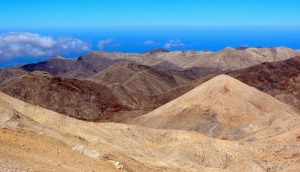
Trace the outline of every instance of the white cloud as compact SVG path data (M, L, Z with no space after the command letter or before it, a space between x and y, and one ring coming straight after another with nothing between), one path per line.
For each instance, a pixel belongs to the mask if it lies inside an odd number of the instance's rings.
M149 40L144 42L143 43L143 44L148 45L156 44L151 40Z
M121 44L114 44L113 47L117 47L121 46Z
M104 50L104 45L109 44L114 41L112 40L114 39L107 39L105 40L100 40L98 43L98 47L100 50Z
M168 49L172 47L185 46L185 44L184 44L178 39L174 40L168 40L170 41L166 44L164 46L165 49Z
M14 58L23 57L35 57L50 56L60 54L66 54L72 52L82 52L90 50L90 44L75 38L69 37L68 38L62 37L56 40L49 36L42 36L38 34L29 33L25 32L19 32L17 33L13 32L0 35L0 60L2 61L9 60Z

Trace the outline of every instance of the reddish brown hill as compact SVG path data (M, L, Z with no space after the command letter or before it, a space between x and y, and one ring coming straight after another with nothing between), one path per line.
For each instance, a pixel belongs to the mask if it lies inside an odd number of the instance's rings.
M2 85L1 91L14 97L32 104L40 106L75 118L87 120L97 120L113 113L130 109L132 109L120 101L107 86L88 81L83 81L75 79L70 79L53 76L45 72L34 72L29 74L23 75L13 80Z

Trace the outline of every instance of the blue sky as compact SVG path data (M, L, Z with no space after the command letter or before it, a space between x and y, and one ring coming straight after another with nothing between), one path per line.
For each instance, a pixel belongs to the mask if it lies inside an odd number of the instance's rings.
M208 49L216 51L229 46L235 47L241 45L270 47L285 46L300 50L300 44L296 41L300 39L300 1L288 0L278 0L274 1L258 0L247 1L225 0L175 0L153 1L131 0L63 0L42 0L0 0L0 67L5 67L23 63L39 61L54 55L61 55L65 57L76 57L92 50L131 52L140 53L152 48L163 47L170 50L183 50L192 49L199 50Z
M131 0L84 0L42 0L1 0L0 15L0 28L7 28L22 27L27 28L71 27L87 27L110 26L177 26L265 26L300 26L299 11L300 1L290 0L277 0L273 1L261 0L242 1L232 0L173 0L153 1Z

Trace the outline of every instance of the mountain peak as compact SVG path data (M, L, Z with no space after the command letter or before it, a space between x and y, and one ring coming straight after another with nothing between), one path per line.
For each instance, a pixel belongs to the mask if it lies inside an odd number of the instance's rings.
M268 125L270 121L277 121L295 114L295 112L288 106L282 103L274 98L231 77L226 75L219 75L188 92L182 96L168 103L145 115L133 119L130 123L150 127L164 129L193 130L212 137L234 140L256 131Z

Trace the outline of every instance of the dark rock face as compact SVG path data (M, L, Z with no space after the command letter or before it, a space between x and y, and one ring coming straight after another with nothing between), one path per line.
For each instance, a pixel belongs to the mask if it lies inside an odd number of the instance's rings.
M53 75L61 75L71 70L72 70L73 67L76 61L75 59L71 59L55 58L55 57L38 63L33 63L24 65L20 67L22 69L29 72L38 71L45 71Z

